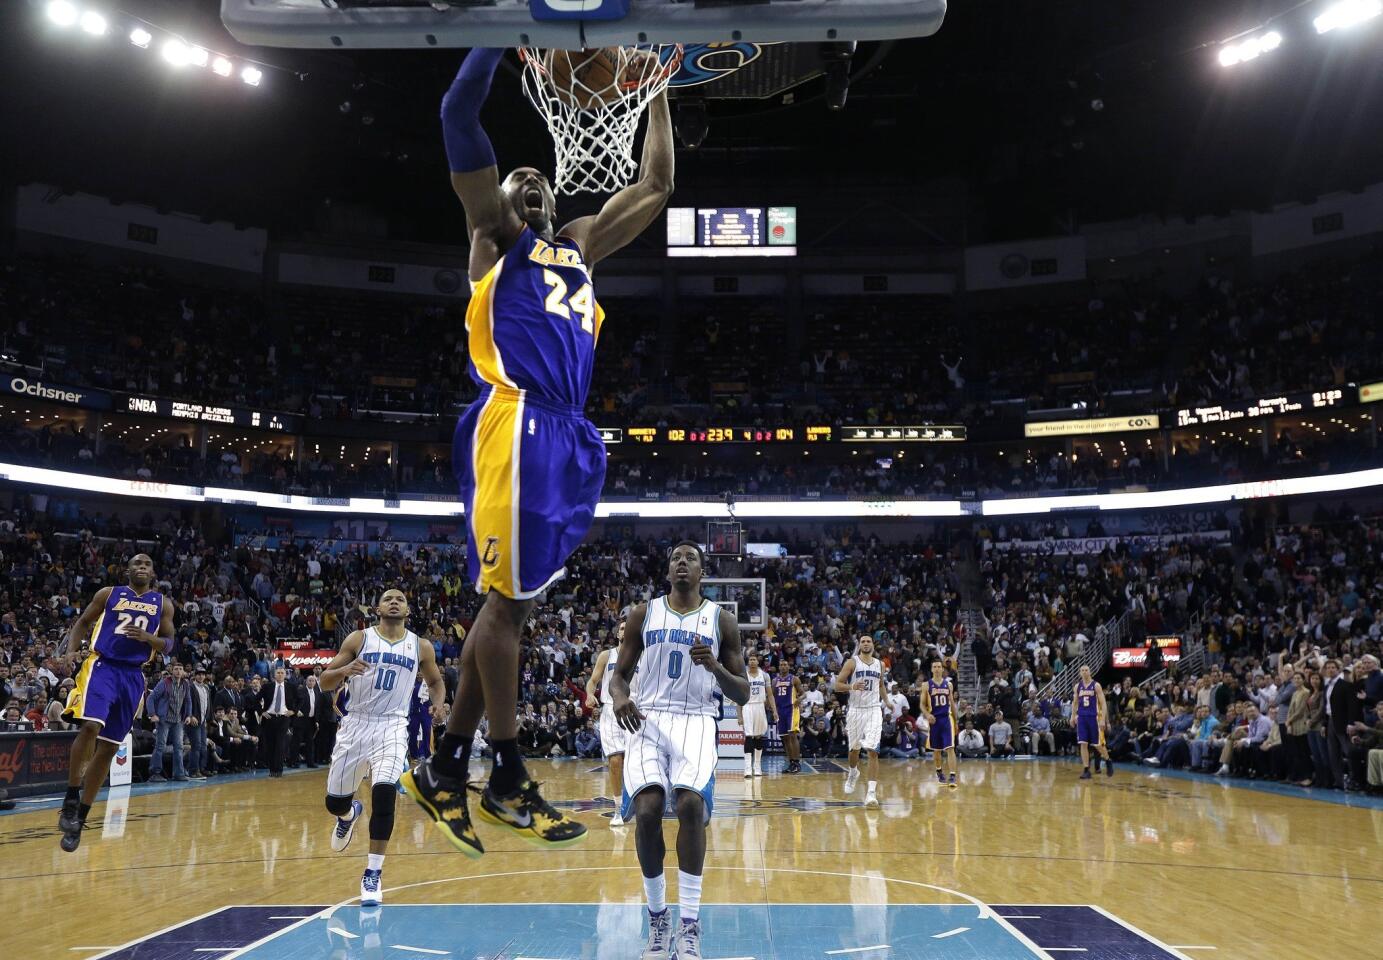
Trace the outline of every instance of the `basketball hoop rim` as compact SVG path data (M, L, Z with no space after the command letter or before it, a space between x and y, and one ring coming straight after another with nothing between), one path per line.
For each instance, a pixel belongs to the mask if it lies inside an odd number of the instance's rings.
M658 70L647 75L636 81L624 81L616 84L621 90L632 92L673 77L680 69L684 53L683 44L672 44L673 54ZM550 80L550 74L539 52L545 49L549 50L554 48L520 47L517 50L521 63L530 66L546 80ZM639 49L635 46L621 46L620 49ZM591 48L592 52L608 48ZM584 47L582 51L567 51L570 52L586 52Z

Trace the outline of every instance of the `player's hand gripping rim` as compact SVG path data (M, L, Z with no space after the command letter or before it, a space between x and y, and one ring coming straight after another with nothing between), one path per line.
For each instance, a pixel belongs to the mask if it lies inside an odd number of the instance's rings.
M631 698L625 698L621 700L617 698L614 707L616 721L620 727L632 733L637 733L645 719Z

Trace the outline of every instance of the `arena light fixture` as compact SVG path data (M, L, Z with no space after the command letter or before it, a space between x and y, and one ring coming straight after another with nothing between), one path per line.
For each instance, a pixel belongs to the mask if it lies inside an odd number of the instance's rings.
M189 62L189 51L187 45L177 38L170 38L163 45L161 51L164 60L174 67L183 67Z
M241 77L244 83L251 86L259 86L262 80L263 74L259 69L251 65L247 65L241 72Z
M104 35L108 28L108 23L105 17L99 12L90 10L82 13L80 19L80 28L89 35L98 36Z
M64 28L72 26L78 22L79 12L75 5L67 0L51 0L46 9L49 20L58 26Z
M211 65L213 72L222 77L229 77L233 71L233 65L231 61L224 57L218 56L213 60Z
M209 60L209 56L208 52L205 48L195 45L188 47L188 53L187 60L192 65L200 67L205 67Z
M1223 45L1220 49L1218 58L1221 65L1227 67L1233 66L1256 59L1264 53L1274 51L1282 45L1283 35L1274 29L1261 34Z
M147 49L153 39L151 33L142 27L134 27L129 34L129 40L131 44L141 48Z
M1371 20L1383 14L1383 0L1339 0L1326 8L1321 14L1314 18L1313 23L1318 34L1323 34L1338 29L1347 29Z

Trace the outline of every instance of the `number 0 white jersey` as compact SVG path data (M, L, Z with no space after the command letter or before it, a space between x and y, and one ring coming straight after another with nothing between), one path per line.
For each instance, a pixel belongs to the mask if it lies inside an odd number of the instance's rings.
M865 682L868 686L862 690L851 689L848 707L851 710L870 708L876 711L880 708L882 680L882 662L876 658L868 664L860 656L853 657L855 665L850 683Z
M719 618L722 608L706 599L700 607L683 616L669 608L666 596L649 601L642 632L644 648L638 666L639 685L634 697L640 709L692 715L719 716L721 699L718 683L710 671L693 663L690 652L694 640L710 647L714 656L719 656Z
M341 707L344 714L351 716L407 718L418 672L420 639L413 633L408 631L403 639L392 643L381 636L373 626L365 630L359 659L369 664L371 668L362 675L351 678L346 685L346 698Z

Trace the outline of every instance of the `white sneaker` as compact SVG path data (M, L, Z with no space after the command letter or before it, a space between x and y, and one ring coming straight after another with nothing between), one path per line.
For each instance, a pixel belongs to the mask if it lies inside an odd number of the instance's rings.
M660 913L655 914L649 913L649 937L644 951L642 955L642 960L670 960L672 955L669 948L672 937L670 926L671 915L669 910L666 906Z
M1218 777L1223 777L1228 776L1230 772L1230 768L1228 764L1222 764L1215 773L1214 775Z
M1155 757L1148 757L1143 759L1143 764L1153 766L1155 767L1160 766L1160 761Z
M702 960L700 945L700 930L698 921L681 920L680 928L676 938L675 953L676 960Z
M349 821L339 818L333 828L331 839L331 849L336 852L344 851L352 840L356 825L361 818L364 810L363 803L357 799L352 801L352 817Z
M847 774L846 780L844 786L844 792L848 794L852 793L858 781L860 775L858 768L851 768Z
M372 870L366 869L362 875L361 884L360 903L361 907L373 907L381 905L383 900L382 891L382 872L378 870Z
M627 824L622 818L618 809L610 820L609 825L612 828L625 826Z
M875 807L879 806L879 802L874 792L873 791L869 791L866 796L864 803L865 807Z

